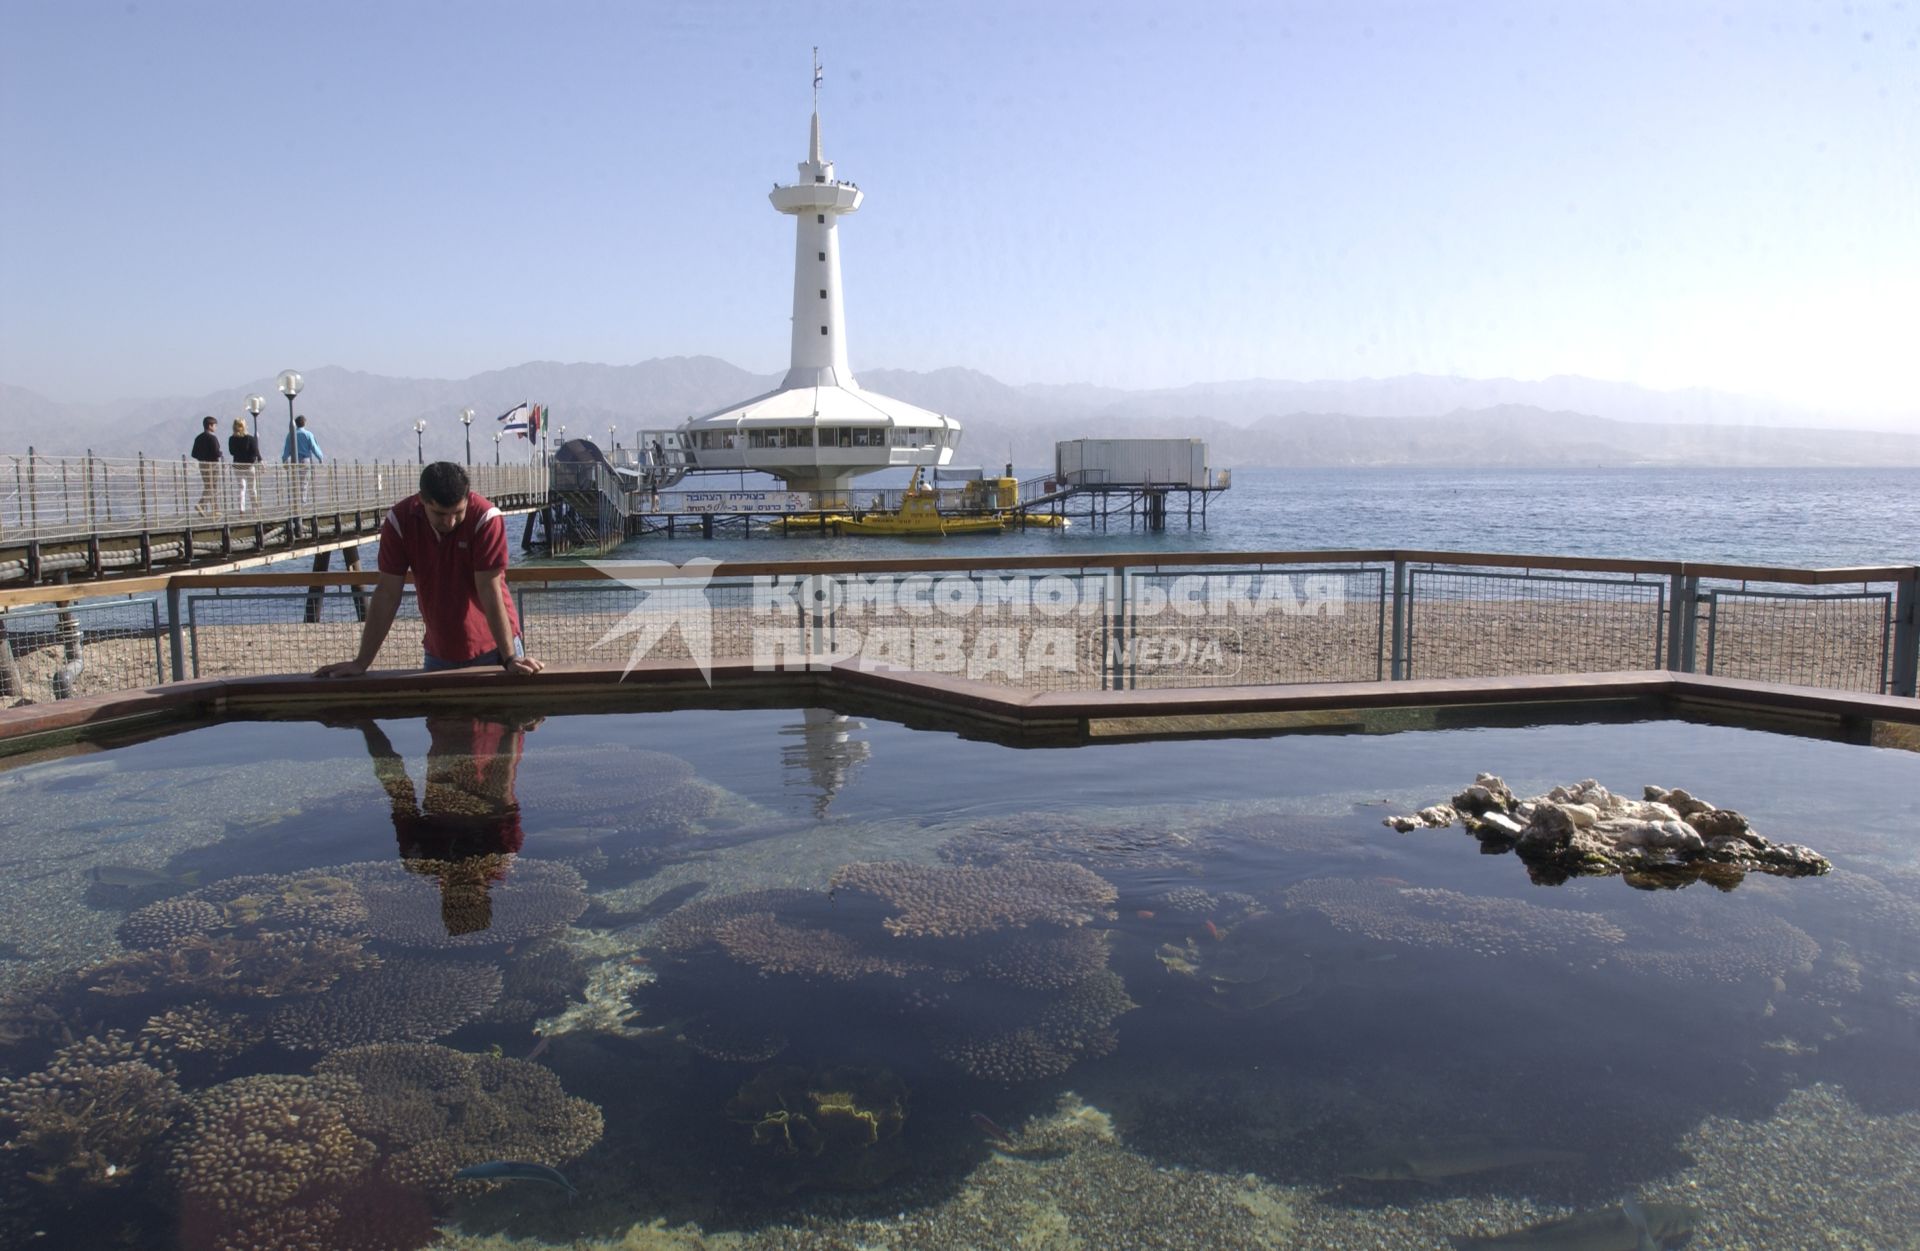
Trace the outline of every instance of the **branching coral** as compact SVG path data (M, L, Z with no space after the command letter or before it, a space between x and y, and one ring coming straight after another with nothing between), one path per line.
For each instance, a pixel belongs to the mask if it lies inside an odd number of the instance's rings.
M182 1095L171 1068L155 1058L146 1045L133 1043L117 1032L101 1037L89 1037L58 1051L44 1069L20 1078L0 1078L0 1121L10 1129L5 1149L22 1153L30 1162L29 1177L45 1185L74 1189L117 1186L142 1173L154 1146L169 1124Z
M557 1166L581 1155L599 1140L604 1125L598 1106L566 1094L558 1079L546 1068L519 1060L466 1053L430 1044L382 1044L348 1049L320 1061L315 1072L323 1077L344 1079L353 1092L342 1105L347 1123L382 1147L381 1173L392 1182L444 1194L486 1190L488 1183L455 1180L453 1174L462 1167L497 1159L522 1160Z
M289 931L254 935L230 933L194 936L164 947L123 953L80 971L83 986L106 997L138 995L160 990L221 997L270 998L314 993L331 987L341 976L378 966L379 958L364 950L363 940L351 936L305 931Z
M948 939L1037 924L1080 926L1102 916L1118 896L1112 885L1078 864L1019 860L986 867L939 867L900 862L860 862L844 866L832 878L833 889L859 892L879 898L898 911L883 922L887 931L897 936Z
M349 980L329 994L297 1000L276 1011L267 1023L272 1039L288 1049L330 1051L372 1042L423 1042L438 1038L482 1016L500 996L503 976L493 965L420 959L393 959L368 974Z

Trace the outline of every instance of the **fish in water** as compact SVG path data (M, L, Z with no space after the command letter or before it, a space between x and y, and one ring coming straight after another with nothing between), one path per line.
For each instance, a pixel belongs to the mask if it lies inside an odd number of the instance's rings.
M560 1172L551 1167L534 1162L499 1160L461 1168L454 1175L457 1179L491 1181L536 1181L556 1186L565 1190L571 1199L577 1195L577 1191Z
M198 885L200 875L198 870L176 876L153 870L131 866L109 865L94 865L84 871L87 880L106 887L129 890L164 886L185 889Z
M1005 1146L1012 1146L1014 1141L1010 1133L983 1113L977 1111L970 1114L970 1120L981 1133L995 1142Z
M1582 1153L1520 1144L1465 1143L1436 1146L1408 1152L1384 1152L1364 1157L1342 1171L1344 1177L1367 1181L1436 1183L1445 1179L1511 1168L1580 1163L1585 1158Z
M1457 1251L1647 1251L1671 1251L1687 1244L1704 1214L1686 1205L1629 1201L1619 1206L1592 1211L1498 1235L1457 1237L1452 1240Z

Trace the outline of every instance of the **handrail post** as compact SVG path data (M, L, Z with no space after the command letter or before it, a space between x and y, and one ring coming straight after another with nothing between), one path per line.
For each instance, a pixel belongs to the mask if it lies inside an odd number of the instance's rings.
M1920 696L1920 635L1920 566L1915 566L1897 585L1890 694L1908 698Z
M1668 671L1690 673L1695 672L1696 660L1697 611L1699 588L1699 576L1680 572L1670 575L1669 595L1670 607L1667 647Z
M1405 559L1396 559L1393 564L1392 578L1390 680L1406 680L1409 675L1407 650L1408 602L1408 571Z
M182 590L176 581L169 579L166 590L169 642L169 655L173 682L182 681L185 673L185 655L182 616Z

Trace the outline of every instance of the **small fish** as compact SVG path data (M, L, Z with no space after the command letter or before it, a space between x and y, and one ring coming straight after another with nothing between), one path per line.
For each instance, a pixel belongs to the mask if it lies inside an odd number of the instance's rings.
M1579 1163L1585 1159L1583 1153L1534 1146L1462 1142L1410 1152L1386 1152L1366 1157L1342 1171L1345 1178L1381 1182L1411 1181L1432 1184L1448 1178L1473 1175L1507 1168Z
M970 1114L970 1120L981 1133L990 1139L1004 1146L1014 1146L1014 1141L1010 1133L983 1113L976 1111Z
M1153 920L1156 914L1153 910L1144 909L1140 909L1135 912L1136 918L1144 920Z
M1205 919L1203 923L1207 931L1213 940L1221 942L1224 938L1224 934L1211 919Z
M515 1180L543 1182L564 1189L571 1199L577 1195L575 1188L562 1174L552 1167L532 1162L500 1160L458 1169L454 1175L457 1179L493 1181L510 1181Z
M83 872L87 880L106 887L121 889L135 889L164 886L186 889L198 884L200 875L198 870L176 876L153 870L130 866L108 865L93 865Z
M530 1062L536 1060L545 1053L551 1043L551 1036L542 1036L524 1059Z
M1498 1235L1453 1237L1452 1242L1457 1251L1645 1251L1648 1247L1661 1251L1686 1245L1704 1215L1695 1209L1679 1204L1632 1202L1638 1219L1622 1206L1592 1211Z

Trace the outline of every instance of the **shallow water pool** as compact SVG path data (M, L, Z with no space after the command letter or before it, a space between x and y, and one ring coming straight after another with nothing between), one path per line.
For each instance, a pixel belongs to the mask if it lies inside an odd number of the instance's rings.
M240 1247L1640 1247L1901 1246L1920 1223L1920 756L1676 721L1155 743L1024 751L817 709L530 717L519 711L312 722L240 721L0 772L0 1240L8 1245ZM1636 798L1644 785L1681 786L1833 861L1830 874L1638 890L1616 875L1544 885L1458 828L1396 833L1381 818L1445 800L1486 770L1525 796L1588 777Z

